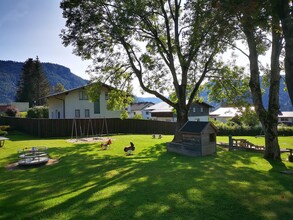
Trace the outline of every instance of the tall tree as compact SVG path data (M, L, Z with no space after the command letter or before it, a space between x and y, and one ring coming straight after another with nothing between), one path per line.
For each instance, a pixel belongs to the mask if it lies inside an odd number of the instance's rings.
M250 65L250 79L249 84L255 109L265 134L265 150L264 157L268 159L280 159L280 149L278 141L278 135L277 128L279 109L279 96L280 74L280 61L279 61L282 48L282 40L280 23L274 7L274 0L249 1L227 0L218 1L218 4L227 9L232 18L238 25L239 30L244 34L244 38L247 44L249 52L248 58ZM261 69L259 65L259 55L263 54L269 47L271 45L271 60L269 72L269 103L267 108L263 105L260 79ZM267 41L267 36L270 31L272 38L271 42Z
M45 100L44 97L48 95L50 91L50 87L47 79L42 69L42 68L41 64L37 56L36 61L31 58L25 61L24 65L22 69L22 73L18 86L16 97L16 101L27 102L29 102L29 106L31 107L34 105L41 105L45 104Z
M223 50L222 38L228 38L230 32L219 27L219 22L229 22L223 18L221 12L212 7L212 1L204 0L160 0L156 1L144 0L89 0L85 1L63 0L61 6L66 23L67 29L63 30L61 36L65 45L73 45L76 54L86 59L93 59L95 67L93 71L99 75L95 78L125 91L131 89L133 77L137 79L142 90L159 98L174 108L177 114L177 131L188 119L188 111L202 82L208 73L213 70L213 66L216 62L216 55ZM170 94L175 94L175 98L171 99L166 96ZM176 132L174 140L180 135Z
M43 71L42 66L40 62L38 56L34 62L34 74L33 79L34 77L33 90L34 96L36 103L36 105L42 105L46 104L46 100L45 97L50 94L50 85Z
M34 62L32 58L30 58L25 61L22 69L22 73L19 81L16 95L16 101L25 102L29 102L29 105L32 106L34 102L33 93L32 87L31 86L33 83L33 74L34 70L33 65L34 67Z
M274 2L274 7L276 11L277 11L282 24L282 28L284 36L285 42L285 75L286 83L291 102L293 106L293 12L292 14L293 8L293 1L285 0L277 0L275 1Z

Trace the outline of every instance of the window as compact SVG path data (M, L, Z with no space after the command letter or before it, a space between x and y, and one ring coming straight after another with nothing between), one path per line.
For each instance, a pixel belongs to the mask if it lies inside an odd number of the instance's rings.
M75 118L80 118L80 111L81 110L77 109L75 111Z
M109 98L109 93L107 91L105 94L105 100L108 100Z
M89 109L85 109L85 117L89 118L90 116L90 110Z
M99 99L95 102L94 103L94 114L100 114L100 99Z
M202 114L204 112L204 108L202 106L200 110L201 112Z
M79 100L88 100L88 96L86 91L80 91L79 94Z
M196 108L194 106L193 108L193 113L197 112L196 111Z

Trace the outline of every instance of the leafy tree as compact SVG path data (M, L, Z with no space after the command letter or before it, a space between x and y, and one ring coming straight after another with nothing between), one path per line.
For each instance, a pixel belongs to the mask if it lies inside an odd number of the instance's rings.
M221 104L222 106L241 107L248 105L252 102L252 96L249 87L249 76L246 76L244 72L244 68L233 65L235 64L230 64L230 66L226 65L222 68L218 70L212 78L211 76L209 83L204 84L209 91L208 96L209 101L214 101Z
M265 147L264 157L268 159L280 159L280 149L278 141L278 133L277 128L279 108L279 97L280 75L280 61L279 63L282 47L282 40L280 22L274 6L275 0L256 1L221 0L223 1L217 1L218 3L217 7L227 10L227 13L231 15L230 19L234 21L235 26L244 36L239 35L247 44L249 52L248 58L250 63L250 79L249 84L255 109L265 134ZM267 109L264 107L262 100L262 95L260 83L260 76L261 68L259 64L259 55L264 54L269 48L271 45L271 63L268 71L269 89L269 103ZM266 39L269 32L272 38L271 42Z
M50 94L50 87L47 79L42 69L42 68L41 64L37 56L36 61L31 58L30 58L26 61L25 62L22 70L22 74L19 82L16 97L16 101L29 102L30 107L31 106L36 105L41 105L45 104L45 99L43 98Z
M67 29L63 30L61 36L65 46L74 45L74 53L86 59L93 59L94 67L91 74L99 74L92 79L108 84L125 92L131 92L133 79L136 78L143 91L154 95L173 107L177 114L177 131L188 119L188 112L198 90L206 75L214 70L214 65L217 64L216 55L224 50L224 45L221 40L230 37L228 27L224 30L218 24L230 22L225 20L222 13L214 8L211 1L205 0L160 0L156 1L144 0L90 0L86 1L62 0L61 5ZM167 95L175 94L175 98L171 100ZM175 133L174 141L179 137L179 133Z
M53 86L53 92L56 93L60 93L65 91L65 89L63 85L64 84L59 83L58 82L54 88Z
M249 106L245 107L247 108L243 108L241 118L240 116L240 120L244 125L252 127L259 126L259 122L260 123L257 115L254 109Z
M142 115L141 114L137 114L133 116L133 119L143 119Z

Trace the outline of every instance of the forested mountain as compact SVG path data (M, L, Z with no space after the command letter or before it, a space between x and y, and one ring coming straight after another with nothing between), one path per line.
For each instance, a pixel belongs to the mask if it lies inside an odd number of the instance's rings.
M20 78L22 72L23 62L5 61L0 61L0 103L8 103L14 100L17 88L17 84ZM61 65L57 64L47 63L42 63L43 70L47 77L51 86L56 86L57 83L62 83L65 89L70 89L78 87L83 85L87 83L87 81L71 73L70 69ZM283 80L281 80L280 89L280 103L281 111L293 111L293 108L290 102L288 93L284 91L285 86ZM159 102L160 100L155 98L151 99L147 99L138 97L138 101L151 101L155 103ZM264 98L264 105L267 106L268 104L268 89L265 89ZM207 103L207 96L208 92L206 89L201 95ZM219 103L209 103L216 108L221 106Z
M290 101L289 97L288 92L285 91L285 88L284 77L282 77L280 85L280 98L279 96L280 102L280 110L283 111L293 111L293 107ZM200 94L200 98L201 96L207 104L208 103L214 107L214 109L216 109L220 107L224 107L225 106L221 106L221 103L211 102L208 101L208 93L209 93L208 89L204 89ZM161 100L157 98L153 97L154 98L145 98L139 97L138 96L137 101L143 102L141 101L149 101L155 103L161 102ZM269 89L267 88L263 88L264 92L263 97L263 102L266 109L268 105L268 93ZM262 77L261 79L261 83L263 81ZM252 104L252 99L251 102Z
M279 96L280 110L283 111L293 111L293 107L290 100L289 95L287 91L285 91L286 85L285 86L284 76L281 77L280 84ZM268 105L269 97L269 88L264 86L263 79L261 76L260 81L262 86L263 94L263 103L265 108L267 109ZM208 95L209 91L206 89L204 89L203 92L202 91L200 95L203 99L204 97L204 101L210 104L216 109L220 107L225 107L220 105L222 104L220 103L212 102L208 102ZM251 102L252 104L252 100L251 98Z
M17 86L22 72L23 62L5 61L0 61L0 103L9 103L15 100L15 95L17 90ZM61 83L65 89L70 89L78 87L83 85L87 83L87 81L71 73L70 69L66 67L57 64L47 63L42 63L42 67L45 74L51 86L56 86L57 83Z

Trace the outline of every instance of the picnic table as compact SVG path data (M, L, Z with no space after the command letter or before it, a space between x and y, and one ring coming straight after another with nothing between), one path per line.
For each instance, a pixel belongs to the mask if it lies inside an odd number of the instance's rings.
M0 140L0 147L3 147L6 139L7 140L10 138L2 137L1 135Z

